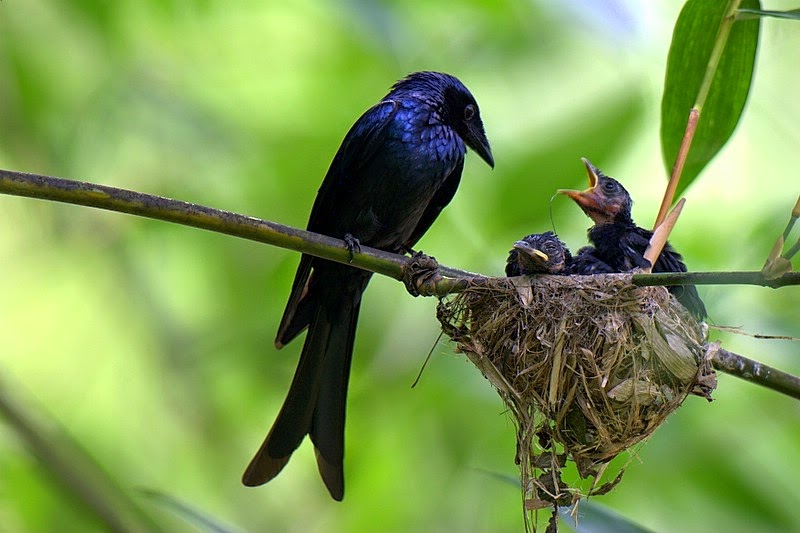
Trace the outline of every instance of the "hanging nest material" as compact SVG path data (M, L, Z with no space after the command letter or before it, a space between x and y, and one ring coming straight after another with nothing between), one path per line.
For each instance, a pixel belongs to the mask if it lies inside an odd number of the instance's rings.
M638 287L631 285L630 274L586 276L548 276L489 279L439 303L438 314L443 330L495 386L512 413L518 426L517 462L520 466L527 510L568 505L582 496L607 492L621 479L622 470L614 480L598 488L597 484L610 460L650 436L690 392L709 398L717 382L710 364L705 329L662 287ZM592 478L595 487L587 494L562 482L561 471L572 461L580 478Z

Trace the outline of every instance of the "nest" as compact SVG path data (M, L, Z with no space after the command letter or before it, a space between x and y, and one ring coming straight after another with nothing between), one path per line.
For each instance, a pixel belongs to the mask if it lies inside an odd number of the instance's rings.
M599 485L610 460L645 439L692 393L708 398L716 385L705 330L663 287L636 287L630 283L630 274L586 276L547 276L512 278L492 278L440 302L437 314L444 331L495 386L517 423L517 452L526 510L569 505L582 496L606 493L620 481L624 466L612 481ZM592 487L587 491L562 481L562 470L573 464L580 480L589 479Z

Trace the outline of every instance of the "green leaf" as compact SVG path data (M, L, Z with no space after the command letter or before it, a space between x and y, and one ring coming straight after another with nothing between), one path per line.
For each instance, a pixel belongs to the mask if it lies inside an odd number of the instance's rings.
M0 422L7 424L8 429L14 432L27 447L43 472L47 474L66 500L83 510L96 521L99 529L137 533L151 533L165 530L153 519L88 451L51 416L37 405L9 376L3 374L0 378Z
M223 524L216 518L198 508L192 506L171 495L156 490L146 489L142 489L141 493L145 496L166 507L197 527L201 531L205 533L238 533L239 530Z
M689 111L697 101L721 25L730 5L727 0L689 0L685 5L676 23L668 57L662 108L661 140L663 157L668 174L672 169L685 129ZM760 20L748 20L734 22L711 83L707 98L702 107L698 125L677 192L677 196L692 182L729 139L738 123L749 93L756 54ZM759 0L743 0L740 5L749 9L760 9Z
M559 512L562 519L568 527L577 533L651 533L651 531L602 505L590 500L581 500L578 505L578 518L572 516L572 507L560 507Z

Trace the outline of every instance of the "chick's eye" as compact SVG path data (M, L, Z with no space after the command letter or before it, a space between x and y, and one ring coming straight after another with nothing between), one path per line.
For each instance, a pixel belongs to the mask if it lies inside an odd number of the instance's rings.
M468 104L464 109L464 118L467 122L468 121L472 120L475 115L475 106L471 104Z
M616 188L614 183L612 182L606 182L603 186L605 190L609 192L613 192Z

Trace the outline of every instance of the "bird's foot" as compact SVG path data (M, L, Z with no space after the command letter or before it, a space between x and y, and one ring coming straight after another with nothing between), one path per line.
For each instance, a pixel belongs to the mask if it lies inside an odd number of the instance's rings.
M361 253L361 246L359 240L355 237L349 233L346 233L343 239L345 243L349 253L349 262L352 262L355 253Z
M435 294L434 286L442 277L438 270L438 263L433 257L425 255L421 252L414 252L403 268L403 281L407 290L412 296L427 295Z

